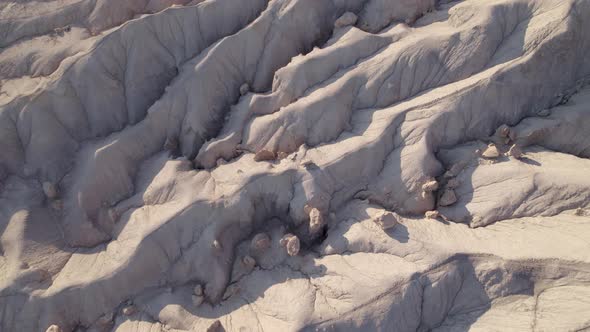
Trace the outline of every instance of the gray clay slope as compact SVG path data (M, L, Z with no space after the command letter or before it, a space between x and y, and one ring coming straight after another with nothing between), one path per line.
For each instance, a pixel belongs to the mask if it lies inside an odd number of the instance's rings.
M590 0L192 0L10 0L0 4L0 331L508 331L584 331L590 329L590 4Z

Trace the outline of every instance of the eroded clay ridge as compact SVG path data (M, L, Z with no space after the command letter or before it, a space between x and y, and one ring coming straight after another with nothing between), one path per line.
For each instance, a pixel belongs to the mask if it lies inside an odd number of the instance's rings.
M11 1L0 6L0 331L297 331L302 330L455 331L460 330L579 331L590 327L590 223L590 63L590 0L476 0L454 1L333 0L71 1Z

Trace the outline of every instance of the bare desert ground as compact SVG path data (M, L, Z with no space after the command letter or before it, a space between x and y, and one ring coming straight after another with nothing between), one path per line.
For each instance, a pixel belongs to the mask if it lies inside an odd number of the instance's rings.
M590 331L590 0L1 0L0 11L0 332L322 331L532 331Z

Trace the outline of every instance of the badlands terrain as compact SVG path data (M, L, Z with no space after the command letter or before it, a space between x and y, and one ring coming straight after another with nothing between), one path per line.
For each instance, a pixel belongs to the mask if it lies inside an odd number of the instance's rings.
M35 0L1 0L0 11L0 332L166 331L590 331L590 0Z

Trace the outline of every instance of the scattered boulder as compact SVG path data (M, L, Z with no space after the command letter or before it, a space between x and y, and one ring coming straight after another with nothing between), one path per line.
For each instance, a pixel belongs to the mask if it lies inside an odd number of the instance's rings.
M51 207L54 211L58 212L63 210L63 201L59 199L55 199L57 200L52 200L50 204Z
M295 235L292 235L294 234L288 233L286 234L281 238L279 243L280 243L281 246L286 246L286 244L289 238Z
M255 259L248 255L245 255L241 260L242 267L249 273L250 272L253 270L256 264L256 263Z
M494 141L501 144L507 144L511 141L513 134L512 136L512 131L510 127L508 125L504 124L497 128L494 135L495 137Z
M102 315L97 321L96 323L100 326L110 326L113 322L113 313L109 313Z
M465 166L465 164L464 162L460 162L460 163L453 164L450 169L446 171L443 175L443 177L447 179L449 178L456 177L462 171ZM476 149L476 152L479 156L479 153Z
M258 233L252 238L250 246L250 249L254 251L261 251L266 249L270 247L271 243L271 240L269 236L265 233Z
M398 222L398 217L394 213L387 211L380 211L373 219L374 222L378 225L384 230L390 229L396 226Z
M178 138L176 137L167 137L165 142L164 145L164 149L170 151L177 151L179 144Z
M214 249L219 251L222 250L222 246L220 242L216 239L215 239L212 244L212 248L214 248Z
M196 284L194 288L193 289L193 294L198 296L202 296L204 294L203 292L203 288L201 284Z
M108 211L109 218L114 222L116 222L120 217L120 215L115 208L110 208Z
M523 153L521 149L518 145L514 144L515 145L512 145L507 153L507 155L513 157L517 159L521 159L523 157Z
M239 91L241 96L245 95L246 94L250 91L250 87L249 87L248 83L245 83L241 85Z
M459 187L460 183L458 179L456 178L451 178L447 181L446 188L454 189L458 187Z
M58 325L52 324L54 325L50 325L46 330L46 332L63 332L63 331Z
M295 256L299 253L300 249L300 241L298 237L290 233L289 233L285 235L284 235L282 239L280 240L280 244L286 248L289 256Z
M193 305L196 307L200 306L204 301L204 295L203 288L201 284L196 284L194 288L193 289L193 293L191 297Z
M425 218L430 219L436 219L440 217L440 215L439 211L435 210L431 210L433 211L426 211L425 214Z
M289 155L285 152L281 151L279 151L277 155L277 158L280 160L284 159Z
M357 15L351 12L346 12L337 19L334 24L334 27L337 28L354 25L357 21Z
M191 297L193 305L196 306L198 306L204 302L204 293L203 288L201 284L196 284L194 288L193 289L193 293Z
M58 195L58 191L56 187L53 183L49 182L45 181L47 182L43 182L42 186L46 197L49 199L55 199Z
M324 224L324 219L322 213L316 208L311 208L309 212L309 225L310 233L314 234L318 232Z
M234 283L234 284L229 285L226 289L223 295L223 300L226 300L240 292L240 288L238 284Z
M481 154L482 157L488 159L494 159L499 157L500 155L500 153L498 149L494 143L488 145L488 146Z
M261 161L263 161L274 160L276 157L275 153L269 150L263 149L262 149L255 154L254 160L258 162Z
M438 202L439 206L449 206L457 202L457 198L455 193L453 189L448 188L447 187L441 196Z
M505 138L509 137L510 132L510 128L508 125L504 124L502 124L502 125L498 127L495 133L495 136L503 138Z
M300 250L300 240L295 236L288 241L286 245L287 251L287 253L291 256L297 256Z
M204 296L200 295L192 295L191 298L192 304L196 307L200 306L204 301Z
M133 305L128 305L122 309L122 314L125 316L130 316L134 315L137 311L137 308Z
M439 183L435 180L431 180L429 181L428 181L422 185L422 190L425 192L433 192L439 189Z

